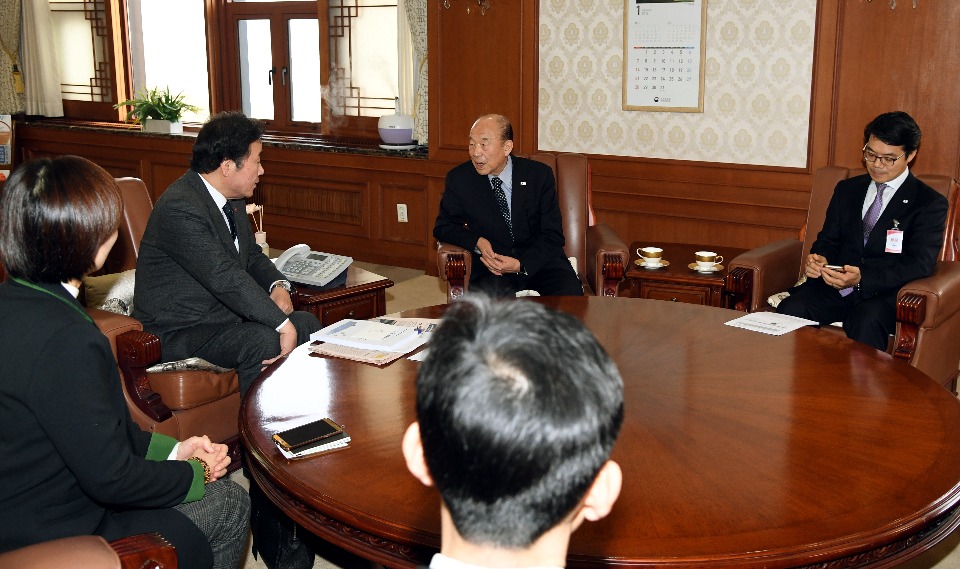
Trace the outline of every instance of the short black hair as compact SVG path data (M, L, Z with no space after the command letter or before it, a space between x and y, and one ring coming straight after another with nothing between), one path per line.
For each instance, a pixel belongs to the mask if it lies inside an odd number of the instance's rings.
M7 181L0 196L0 258L8 274L31 282L54 283L80 279L92 270L98 250L118 228L122 212L122 201L119 188L113 176L89 160L76 156L63 156L55 158L41 158L28 161L17 168Z
M432 338L429 353L418 374L416 410L426 465L460 535L470 542L509 548L526 548L575 509L608 458L623 421L623 385L618 369L585 325L573 317L528 300L491 300L482 296L470 295L451 305Z
M902 146L908 155L915 151L919 148L921 140L921 129L910 115L902 111L895 111L882 114L873 119L864 129L864 144L868 143L871 135L886 144L893 146Z
M264 131L262 122L248 117L242 113L234 111L220 113L211 117L202 127L195 142L190 165L193 170L202 174L214 171L226 160L232 160L239 169L249 154L249 145L262 138Z

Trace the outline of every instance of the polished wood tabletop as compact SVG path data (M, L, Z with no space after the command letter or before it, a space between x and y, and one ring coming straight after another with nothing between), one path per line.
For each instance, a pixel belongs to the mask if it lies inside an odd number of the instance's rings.
M585 523L572 537L568 567L828 567L891 566L931 547L957 526L960 497L960 402L930 378L883 352L810 327L777 338L723 325L744 313L696 305L649 300L591 297L537 299L584 320L619 366L625 382L625 422L612 456L624 470L623 491L610 516L596 523ZM414 419L415 363L404 358L382 368L330 358L298 357L270 369L253 386L241 409L241 435L251 470L269 496L309 530L342 547L395 568L425 563L439 546L439 495L424 487L407 472L400 449L403 432ZM278 428L318 414L343 423L353 439L349 448L313 458L285 461L269 438ZM425 317L440 317L443 306L405 313Z

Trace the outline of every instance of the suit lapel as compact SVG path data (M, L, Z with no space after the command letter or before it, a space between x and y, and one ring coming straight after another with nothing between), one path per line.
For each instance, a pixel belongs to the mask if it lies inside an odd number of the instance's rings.
M893 221L898 219L898 225L902 225L903 217L910 209L914 200L917 188L915 178L910 174L902 185L897 190L879 218L866 244L866 248L879 248L882 252L886 247L886 231L893 228Z
M233 240L222 211L218 208L216 203L208 191L206 186L200 176L197 173L194 182L194 186L211 219L221 241L228 250L237 254L237 247L234 246ZM235 221L239 221L239 217L246 213L235 212ZM227 204L233 204L233 200L227 200ZM241 245L243 240L238 238ZM239 223L238 225L238 237L239 235Z

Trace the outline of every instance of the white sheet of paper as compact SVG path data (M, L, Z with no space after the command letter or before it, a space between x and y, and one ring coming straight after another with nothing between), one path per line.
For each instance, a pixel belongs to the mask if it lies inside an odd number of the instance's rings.
M726 325L762 333L779 336L809 325L817 325L818 323L814 321L773 312L756 312L725 322Z

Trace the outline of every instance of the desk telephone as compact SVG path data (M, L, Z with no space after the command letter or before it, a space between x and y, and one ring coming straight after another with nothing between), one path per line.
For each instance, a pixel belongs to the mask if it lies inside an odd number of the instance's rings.
M353 258L338 255L311 251L306 244L299 244L288 249L276 259L275 264L279 269L290 281L316 287L323 287L335 280L342 281L334 285L344 284L346 277L346 270L352 262Z

